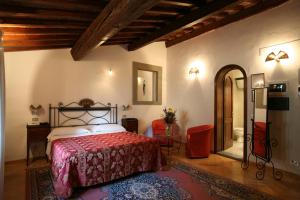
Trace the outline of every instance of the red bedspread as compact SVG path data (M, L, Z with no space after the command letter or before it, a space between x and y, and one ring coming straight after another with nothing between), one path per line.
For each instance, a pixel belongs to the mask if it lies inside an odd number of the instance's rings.
M57 195L63 197L67 197L71 196L73 187L82 186L89 186L114 180L138 172L154 170L159 170L161 165L160 149L158 140L127 132L117 133L76 137L53 140L51 153L52 161L52 171L54 178L54 185Z

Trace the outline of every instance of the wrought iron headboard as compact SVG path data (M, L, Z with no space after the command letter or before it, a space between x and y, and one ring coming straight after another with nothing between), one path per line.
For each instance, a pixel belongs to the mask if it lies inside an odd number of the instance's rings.
M49 103L49 123L51 128L62 127L66 127L79 126L88 125L111 124L117 124L118 120L117 115L118 115L117 110L117 103L114 108L110 103L104 104L99 102L95 102L92 100L87 98L81 100L78 102L72 102L66 105L59 103L57 107L53 107ZM72 113L72 116L69 115Z

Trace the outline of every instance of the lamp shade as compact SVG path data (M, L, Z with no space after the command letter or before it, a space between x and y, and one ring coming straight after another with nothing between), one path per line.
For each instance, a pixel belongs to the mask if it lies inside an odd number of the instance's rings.
M265 62L266 62L270 61L275 60L276 56L274 52L273 52L269 54L268 55L265 60Z
M288 59L289 57L287 53L283 51L279 51L279 53L277 55L273 52L272 52L269 54L268 55L265 60L265 62L276 60L278 62L280 62L281 59Z
M199 74L199 69L196 67L194 67L189 70L189 74L197 74L195 75Z
M289 57L287 53L283 51L281 51L277 54L277 58L280 59L288 59Z

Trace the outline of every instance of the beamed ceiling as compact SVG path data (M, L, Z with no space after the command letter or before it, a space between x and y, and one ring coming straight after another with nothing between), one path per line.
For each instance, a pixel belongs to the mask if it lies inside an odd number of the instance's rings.
M146 45L156 41L164 41L167 47L175 45L181 42L228 24L245 18L282 4L289 0L1 0L0 5L0 29L3 33L3 45L5 51L17 51L47 49L68 48L72 48L71 53L75 60L80 60L89 51L97 46L104 45L122 45L130 51L138 49Z

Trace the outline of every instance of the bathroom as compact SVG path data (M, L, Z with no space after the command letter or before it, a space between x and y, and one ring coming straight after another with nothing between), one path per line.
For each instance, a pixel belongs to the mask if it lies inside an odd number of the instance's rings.
M221 152L221 154L238 159L243 159L244 137L244 85L244 81L242 72L239 70L232 70L225 76L230 78L232 82L232 117L232 146L231 144L229 148L224 148L224 151Z

